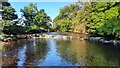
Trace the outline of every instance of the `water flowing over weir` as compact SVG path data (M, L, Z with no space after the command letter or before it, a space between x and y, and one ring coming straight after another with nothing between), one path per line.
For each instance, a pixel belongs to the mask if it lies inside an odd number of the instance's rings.
M26 39L10 42L6 44L2 44L3 46L2 51L1 49L2 55L2 66L118 66L118 61L119 55L118 57L119 50L118 52L118 47L117 47L112 44L95 43L84 40L72 39L71 40L69 39L50 38L32 38L30 39ZM49 34L51 34L50 32ZM54 32L53 34L55 34Z

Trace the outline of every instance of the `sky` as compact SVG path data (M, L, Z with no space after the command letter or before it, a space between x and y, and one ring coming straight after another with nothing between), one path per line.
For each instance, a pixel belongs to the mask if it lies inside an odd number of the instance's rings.
M73 4L74 2L34 2L35 3L37 4L38 9L44 9L48 16L50 16L52 20L58 15L61 7L64 7L65 5ZM23 9L25 6L28 6L30 2L10 2L12 7L15 8L16 11L16 14L18 14L18 17L20 18L22 13L20 12L20 9ZM32 2L33 3L33 2Z

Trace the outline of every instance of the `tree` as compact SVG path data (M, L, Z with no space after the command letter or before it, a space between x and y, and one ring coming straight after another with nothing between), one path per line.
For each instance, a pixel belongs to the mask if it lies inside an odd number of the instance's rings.
M22 9L21 8L21 13L22 11L23 15L27 21L25 22L26 26L30 26L34 24L35 20L34 22L34 18L36 14L38 11L36 4L30 3L30 4Z
M5 20L10 20L17 19L18 18L17 14L14 13L16 12L14 8L12 8L11 4L7 2L2 2L2 9L3 7L2 11L3 9L2 15L2 19Z
M59 15L54 19L55 25L54 29L55 27L58 31L59 30L63 32L68 31L72 31L74 27L75 21L74 20L77 14L77 12L82 8L77 4L70 4L72 5L64 6L64 7L60 9Z
M49 29L49 26L46 24L50 21L51 21L50 17L48 16L44 10L45 9L40 9L39 11L36 5L36 4L31 3L27 6L23 8L25 9L21 9L21 13L22 12L24 17L25 17L26 20L25 25L31 28L28 30L42 30L40 29L44 30Z
M86 9L90 11L92 13L89 13L90 17L89 15L87 19L86 17L87 25L89 27L89 31L90 33L94 33L99 34L104 36L107 35L111 35L115 36L115 34L117 38L119 34L119 29L117 28L119 24L119 18L118 18L120 14L119 11L119 5L120 3L116 2L104 2L100 3L98 2L92 3L94 2L90 3L88 4L90 5L86 5L86 7L90 7L93 9L88 8L90 9L86 8ZM118 32L116 32L117 29ZM87 10L86 12L88 12Z
M8 2L2 2L0 3L2 6L1 5L2 10L1 8L2 12L1 11L2 19L0 22L0 31L3 32L6 30L9 30L9 28L5 28L11 26L12 24L12 22L11 21L18 18L17 14L14 13L16 12L14 8L12 8L11 4Z
M48 16L47 15L44 10L45 9L40 9L40 11L38 11L34 18L35 18L36 23L34 24L37 25L39 27L45 28L48 27L46 28L50 27L46 24L50 21L51 21L50 17Z
M78 6L77 4L73 4L68 6L64 6L64 7L60 9L60 13L59 14L54 20L55 24L56 24L55 28L61 31L67 31L72 30L76 28L76 26L79 27L77 26L82 27L79 25L84 24L88 28L86 29L89 34L95 34L105 36L111 36L115 37L120 38L120 27L119 29L120 23L120 2L88 2L86 3L82 3L82 6L76 7Z
M86 5L86 12L91 12L88 14L89 16L86 18L86 21L87 21L87 25L89 27L89 32L92 32L93 33L97 32L97 30L100 27L103 26L105 21L107 21L107 19L109 19L109 17L113 17L116 16L116 11L114 11L114 13L111 12L109 9L107 10L106 8L108 8L115 4L115 3L107 3L107 2L102 2L102 3L99 3L99 2L97 3L97 2L92 2L92 3L89 3L89 5ZM88 8L87 8L88 7ZM109 10L109 11L108 10ZM108 12L107 12L108 11ZM115 14L114 13L115 13ZM111 15L111 16L110 16Z

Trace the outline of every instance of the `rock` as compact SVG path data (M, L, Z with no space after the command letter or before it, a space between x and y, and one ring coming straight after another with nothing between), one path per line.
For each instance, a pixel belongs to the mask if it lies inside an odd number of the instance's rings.
M94 42L102 42L103 41L103 37L89 37L88 40Z
M35 37L40 37L40 35L39 34L35 34Z
M67 36L63 36L63 39L66 40L67 38Z
M52 35L52 38L56 36L54 35Z
M98 40L101 42L102 42L105 40L103 39Z
M101 43L110 43L110 41L106 40L105 40Z
M47 35L43 34L41 36L42 38L46 36Z
M80 40L84 40L84 38L79 38Z
M118 44L120 44L120 41L118 41Z
M67 39L72 39L72 36L68 36Z
M84 37L84 40L88 40L88 37Z
M120 41L118 40L110 40L110 42L114 44L115 45L116 45L120 44Z
M13 38L12 41L17 41L17 38Z
M14 40L11 38L6 38L2 40L4 41L2 42L9 42Z
M88 40L92 42L96 42L107 43L111 43L115 45L116 45L120 44L120 41L118 40L106 40L102 37L89 37Z

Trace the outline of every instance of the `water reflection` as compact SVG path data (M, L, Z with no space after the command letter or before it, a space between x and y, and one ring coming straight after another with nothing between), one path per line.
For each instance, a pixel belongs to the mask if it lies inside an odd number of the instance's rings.
M53 39L46 39L47 46L50 46L48 47L49 51L46 56L44 60L41 62L41 59L39 62L41 63L37 65L40 66L42 65L43 66L48 66L53 65L51 66L59 65L61 62L60 63L61 59L59 55L59 54L56 49L57 49L57 46L55 45L57 45L55 40ZM55 63L55 64L54 65L54 63Z
M90 65L103 66L118 66L118 56L119 58L118 53L118 48L115 46L111 44L104 44L92 43L88 42L86 43L90 45L88 46L87 47L87 58L86 56L87 61L89 64Z
M48 39L32 38L32 39L16 41L17 42L12 42L8 44L4 44L2 52L2 58L3 66L118 66L118 48L115 46L111 44L106 44L92 43L87 41L73 40L62 40L50 38Z
M59 49L58 49L60 53L62 58L67 61L69 61L73 64L77 64L76 63L80 65L81 66L86 66L84 65L91 66L118 66L118 48L116 46L109 44L105 44L91 43L87 41L73 40L68 40L64 41L58 41Z
M86 66L85 65L84 60L83 62L85 55L86 57L86 48L85 41L73 40L67 40L65 41L57 41L57 43L59 47L59 49L58 50L61 55L61 57L63 60L73 64L74 65Z
M46 39L46 42L49 50L44 60L42 62L40 59L38 67L39 66L73 66L73 64L72 63L68 63L67 61L62 60L62 59L59 52L56 50L59 49L57 45L56 40L52 38L48 39Z
M43 59L44 59L45 56L47 52L47 46L45 40L46 39L30 39L28 40L23 40L15 42L11 42L10 44L5 44L2 51L2 61L4 66L17 66L15 65L20 66L25 66L23 65L30 66L36 66L38 64L38 60Z
M26 51L26 45L25 45L21 48L19 48L18 53L18 59L17 66L24 66L24 63L26 59L26 53L25 55Z

